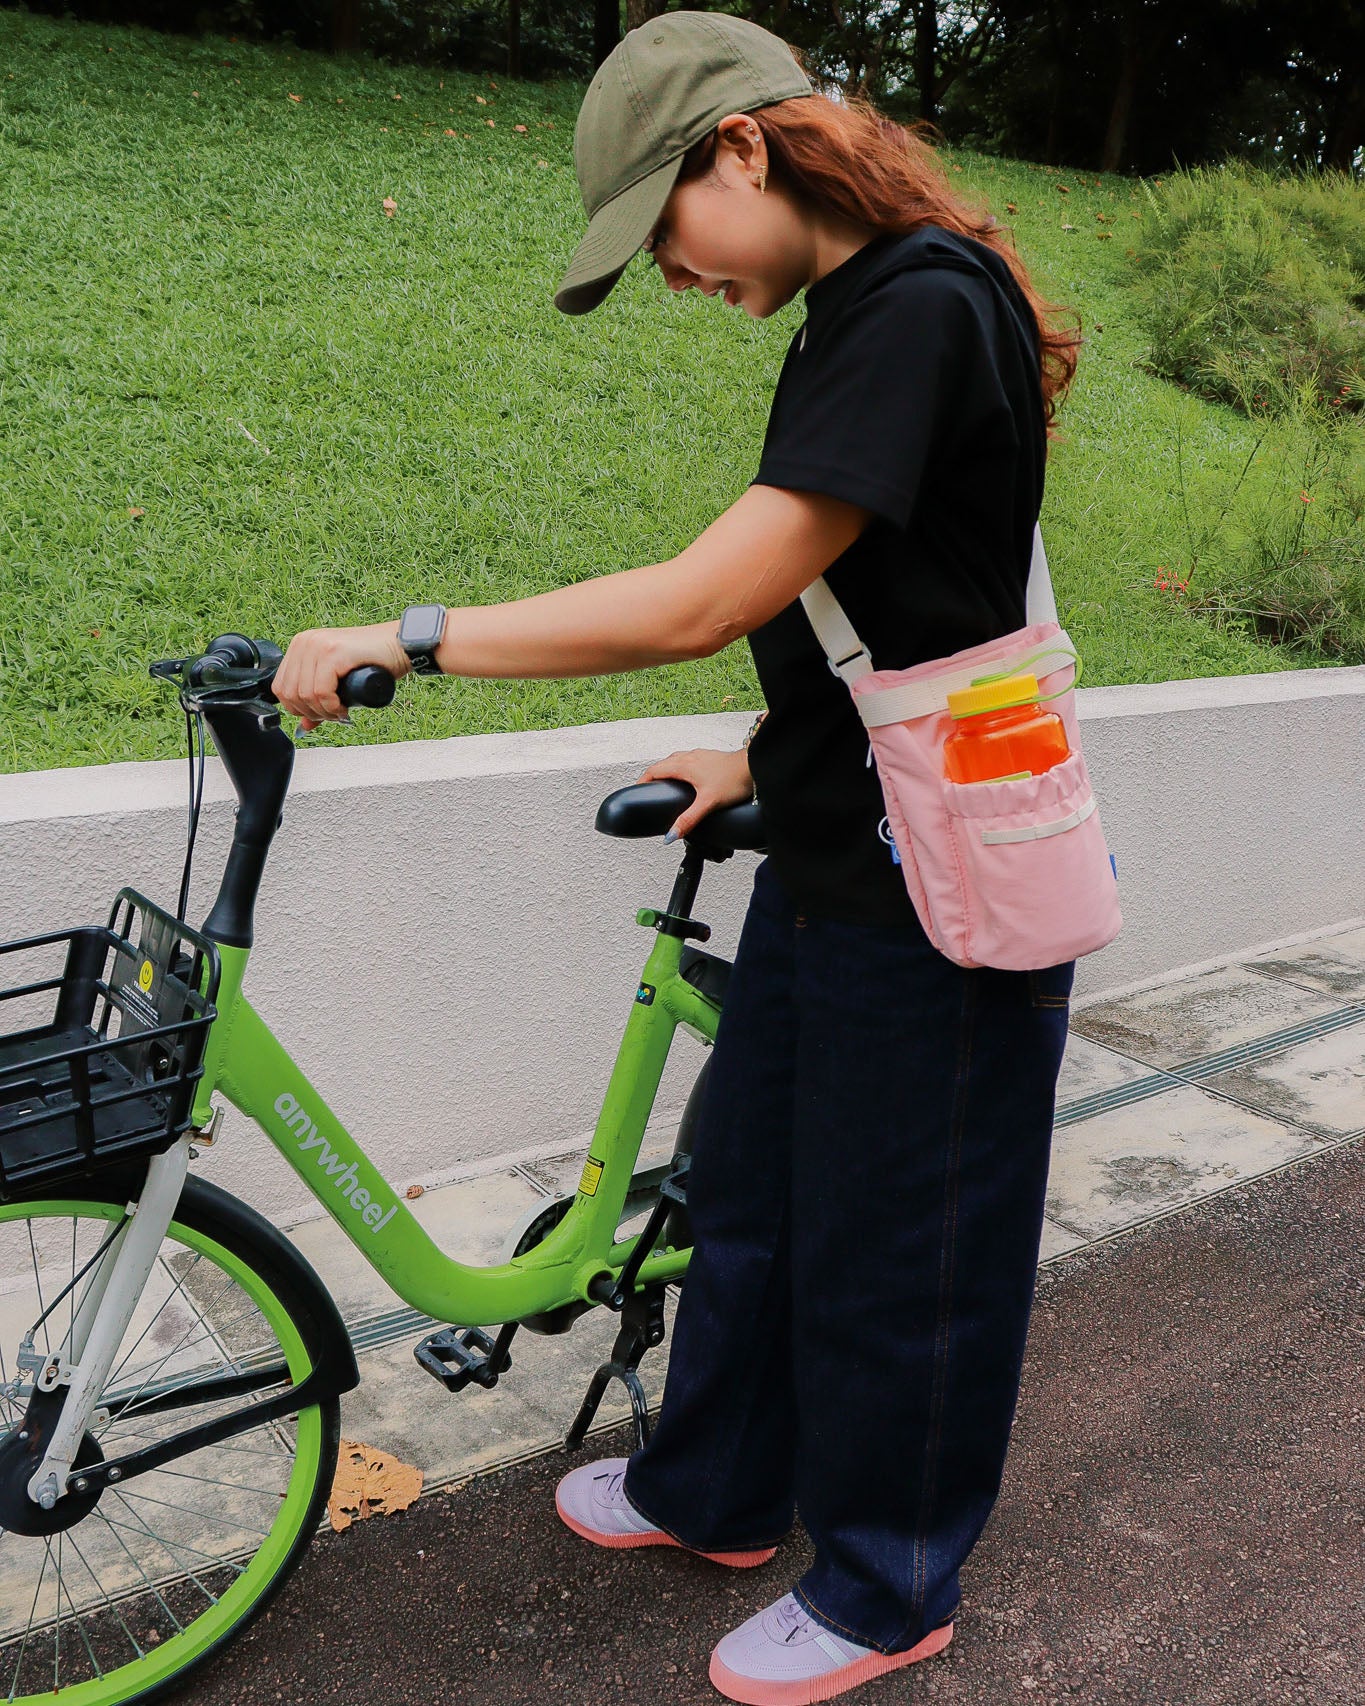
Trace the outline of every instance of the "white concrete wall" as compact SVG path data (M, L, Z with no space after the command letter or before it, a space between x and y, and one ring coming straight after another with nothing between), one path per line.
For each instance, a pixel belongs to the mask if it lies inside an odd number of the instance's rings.
M392 1181L437 1184L503 1160L579 1147L591 1131L651 936L632 922L638 905L665 903L679 856L657 842L608 841L592 829L598 801L671 750L740 743L750 712L300 753L285 821L263 884L248 988L260 1010ZM1260 945L1302 936L1365 912L1360 830L1365 821L1365 668L1324 670L1077 692L1087 755L1120 880L1126 927L1116 943L1078 966L1078 1002ZM183 857L187 784L184 760L0 776L0 941L104 917L115 890L125 882L174 907ZM259 1133L232 1118L205 1169L283 1223L314 1209L295 1179ZM217 759L210 759L189 916L204 916L230 840L232 797ZM741 854L706 871L697 905L719 953L733 953L757 855ZM703 1051L680 1032L655 1108L661 1124L680 1110Z

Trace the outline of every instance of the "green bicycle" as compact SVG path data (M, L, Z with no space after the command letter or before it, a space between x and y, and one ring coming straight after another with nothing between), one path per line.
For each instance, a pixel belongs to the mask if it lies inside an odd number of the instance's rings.
M763 847L760 809L753 803L715 811L689 835L666 910L641 910L637 921L655 930L576 1193L549 1201L511 1234L500 1265L470 1268L440 1251L242 993L257 893L288 789L295 751L270 692L279 648L224 634L203 655L152 664L152 675L177 686L191 740L189 843L177 914L125 888L102 925L0 943L0 965L21 971L0 993L0 1461L0 1700L95 1706L148 1700L178 1685L265 1606L303 1555L324 1513L339 1450L339 1396L360 1380L354 1353L336 1304L292 1242L245 1204L189 1172L189 1162L218 1135L217 1094L259 1124L359 1251L415 1310L451 1325L416 1346L417 1360L451 1390L493 1386L510 1365L515 1332L562 1333L594 1306L622 1317L610 1360L599 1368L564 1443L579 1446L610 1381L626 1385L640 1441L649 1430L637 1364L663 1337L665 1289L684 1275L692 1246L685 1202L690 1140L710 1061L693 1084L671 1162L637 1169L641 1141L677 1026L713 1042L730 965L698 945L710 932L690 916L705 863ZM200 930L183 922L204 769L205 722L239 799L235 832L215 903ZM596 827L617 836L661 836L695 795L688 783L659 781L622 788L601 803ZM393 678L369 667L342 681L343 702L381 706L393 699Z

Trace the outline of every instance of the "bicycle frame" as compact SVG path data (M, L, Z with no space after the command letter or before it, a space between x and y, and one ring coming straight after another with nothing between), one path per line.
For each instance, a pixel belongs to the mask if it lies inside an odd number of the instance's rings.
M462 1263L440 1250L241 992L250 949L219 946L222 964L217 1017L210 1032L192 1120L201 1128L211 1119L210 1099L215 1090L259 1125L357 1249L410 1306L435 1319L471 1326L495 1325L589 1297L592 1280L612 1276L629 1258L636 1239L614 1240L631 1175L677 1026L684 1024L712 1042L720 1011L679 974L684 941L661 930L646 962L572 1206L559 1224L527 1255L482 1268ZM638 1275L638 1286L681 1277L691 1252L669 1248L647 1255Z

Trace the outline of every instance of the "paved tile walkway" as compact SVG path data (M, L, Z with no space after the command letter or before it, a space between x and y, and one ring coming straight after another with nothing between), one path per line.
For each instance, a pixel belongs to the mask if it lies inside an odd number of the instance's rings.
M1052 1261L1365 1132L1365 928L1358 923L1290 949L1254 954L1202 973L1075 1009L1061 1077L1041 1263ZM512 1345L513 1370L496 1389L448 1395L414 1362L413 1345L432 1325L394 1296L327 1222L311 1221L291 1234L337 1295L358 1349L363 1384L343 1400L344 1432L421 1467L431 1488L533 1455L563 1438L596 1366L609 1355L617 1318L593 1310L562 1338L520 1334ZM413 1208L438 1241L466 1261L496 1262L507 1229L539 1201L574 1189L583 1155L574 1150L428 1192ZM641 1363L641 1377L652 1406L661 1398L668 1342ZM673 1133L665 1126L648 1132L640 1164L669 1155ZM629 1415L623 1391L614 1383L598 1415L603 1428Z

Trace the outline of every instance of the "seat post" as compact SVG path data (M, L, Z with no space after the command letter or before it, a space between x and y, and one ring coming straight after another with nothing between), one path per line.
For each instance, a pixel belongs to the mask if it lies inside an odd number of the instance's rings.
M699 849L687 843L682 864L675 880L668 904L668 913L676 917L690 918L692 907L695 901L701 875L705 865L705 856Z

